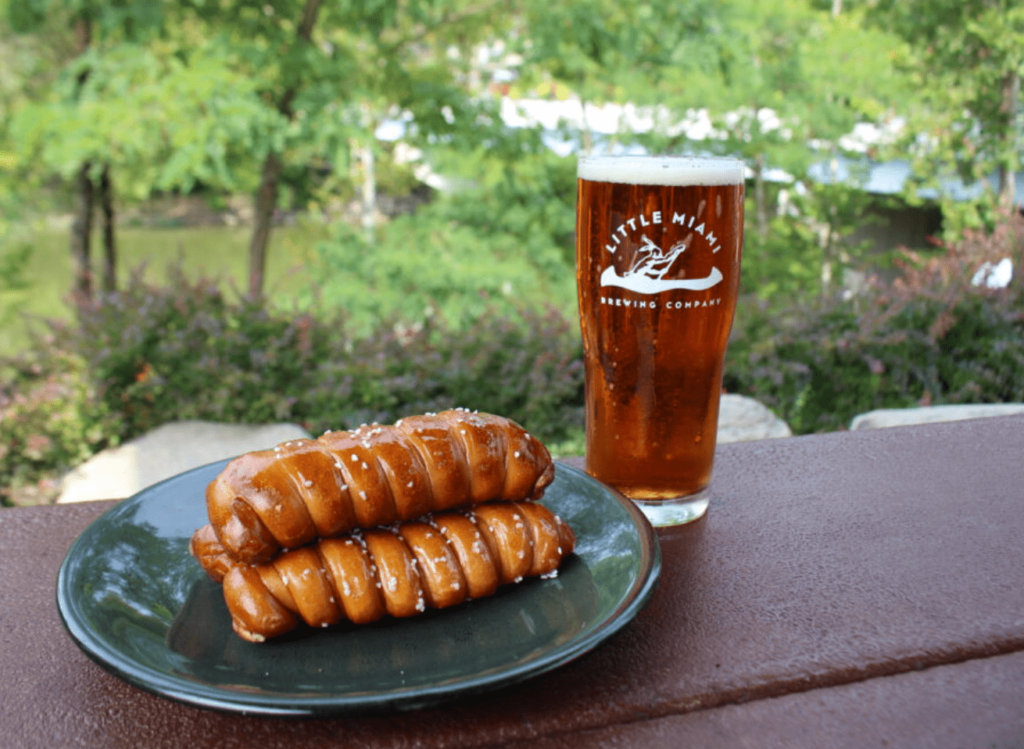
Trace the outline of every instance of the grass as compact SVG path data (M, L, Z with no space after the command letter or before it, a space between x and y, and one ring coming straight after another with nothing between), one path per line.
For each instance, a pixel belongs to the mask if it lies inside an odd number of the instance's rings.
M213 227L182 228L126 228L118 230L119 278L124 278L137 269L143 268L144 277L157 284L164 281L168 267L179 262L190 278L214 278L223 282L223 288L247 289L249 227ZM0 291L0 356L12 354L24 349L32 340L33 330L40 318L68 318L72 312L67 300L73 278L69 248L69 230L45 229L29 237L32 253L24 275L27 282L24 288ZM318 224L276 228L271 236L265 290L273 303L289 306L313 282L307 270L315 243L327 236L326 229ZM94 273L99 277L100 238L97 234L93 243Z

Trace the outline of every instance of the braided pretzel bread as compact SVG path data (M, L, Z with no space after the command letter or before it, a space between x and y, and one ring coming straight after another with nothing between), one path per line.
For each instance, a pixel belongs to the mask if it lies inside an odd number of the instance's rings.
M219 541L233 560L252 563L269 561L279 550L299 547L319 538L330 538L354 529L388 525L427 514L497 499L515 501L539 499L554 477L554 467L546 447L515 423L503 417L457 409L401 419L393 426L371 425L353 431L329 432L315 440L302 439L284 443L271 450L249 453L231 461L206 490L208 516Z
M496 501L459 512L446 512L384 528L355 532L278 554L271 562L255 566L231 561L207 525L194 535L191 550L214 580L221 580L234 630L247 641L260 642L290 631L303 622L313 627L327 627L345 620L360 624L374 621L386 615L409 618L429 608L444 608L493 594L499 586L529 577L553 574L576 546L573 531L546 507L536 503Z

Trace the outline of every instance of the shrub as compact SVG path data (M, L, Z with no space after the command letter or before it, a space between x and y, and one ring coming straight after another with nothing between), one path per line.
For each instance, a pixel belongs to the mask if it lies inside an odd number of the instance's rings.
M52 334L34 350L6 364L9 374L0 383L0 477L0 487L23 486L71 467L96 451L173 420L197 419L239 423L294 421L313 433L376 421L390 422L406 414L458 406L501 413L522 423L543 439L569 438L582 426L582 365L576 326L554 310L538 312L524 307L511 316L489 311L456 333L439 318L418 326L383 320L369 336L353 337L339 315L286 312L248 299L233 301L209 280L190 281L179 271L171 270L171 284L159 288L143 283L140 273L133 275L123 291L102 297L67 323L51 323Z
M81 309L76 320L56 329L58 345L83 357L97 396L108 410L121 416L122 433L117 436L124 440L168 421L183 419L206 419L230 422L260 423L294 418L297 400L312 371L333 354L336 320L316 321L309 314L289 315L273 312L260 302L247 299L232 301L210 280L189 281L180 270L171 268L168 286L157 287L146 284L137 272L122 291L102 297L91 306Z
M135 274L121 292L101 298L70 323L54 324L35 350L0 365L0 498L9 503L22 493L52 496L53 477L99 450L172 420L195 419L255 423L290 420L315 433L456 406L498 412L513 418L546 441L581 449L583 390L582 352L576 323L554 309L486 308L473 320L448 324L440 315L415 323L399 319L378 320L369 335L354 335L344 316L316 309L298 314L245 299L233 300L208 280L191 281L172 269L170 285L153 288ZM981 262L1012 258L1018 273L1024 258L1024 219L1008 219L992 234L972 234L932 258L905 254L901 276L893 283L874 282L866 293L848 301L770 309L762 302L746 300L727 357L726 388L755 397L776 410L798 433L842 429L855 414L875 408L934 403L1024 401L1024 285L1018 275L1006 288L992 289L971 282Z
M778 314L750 304L739 316L740 325L729 353L726 383L729 389L751 395L773 408L799 433L841 429L858 413L877 408L949 403L1024 401L1024 287L1019 276L1024 258L1024 218L1010 216L992 234L968 233L958 245L942 245L940 254L929 258L907 252L899 264L901 274L892 284L875 280L862 297L830 304L792 307ZM1018 274L1006 288L991 289L972 281L981 264L997 262L1010 257Z
M500 413L522 423L543 439L563 439L582 427L583 380L581 344L575 324L551 308L541 313L523 307L512 315L488 313L458 332L437 323L410 328L399 323L380 327L378 334L353 344L351 358L323 367L318 385L321 400L309 419L317 429L332 424L322 415L337 414L334 423L355 424L373 421L392 421L405 413L432 411L457 406Z
M381 316L399 314L406 323L420 324L440 314L452 330L462 330L482 315L490 316L500 311L514 316L522 303L552 304L566 310L573 309L575 160L556 156L545 148L533 153L524 148L497 160L489 147L470 154L447 154L441 171L462 176L462 189L439 194L431 202L376 228L371 239L343 220L335 223L332 239L319 243L312 261L315 276L323 280L317 292L328 304L345 307L360 332L370 332Z
M403 414L457 405L500 412L534 425L538 434L562 434L574 417L561 415L562 407L579 408L582 399L579 354L573 327L553 310L542 315L524 308L512 317L487 312L458 334L436 318L430 324L409 326L399 321L381 321L369 336L351 336L343 317L326 313L290 313L247 299L232 302L210 281L191 282L176 272L171 286L149 287L136 276L124 291L107 297L81 314L77 322L63 331L65 347L81 353L104 407L120 415L124 439L174 419L200 419L255 423L290 420L314 430L396 419Z
M54 475L86 459L96 451L114 442L120 429L116 415L109 412L96 399L84 374L84 363L78 358L64 352L48 355L45 368L27 359L7 362L7 370L0 386L0 499L5 505L52 500L58 491Z

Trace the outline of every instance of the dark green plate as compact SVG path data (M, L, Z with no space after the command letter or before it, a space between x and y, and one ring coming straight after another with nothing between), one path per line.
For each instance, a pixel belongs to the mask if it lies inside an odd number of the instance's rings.
M258 646L234 635L219 586L211 583L188 552L189 536L206 521L204 489L226 464L221 462L190 471L142 491L101 516L76 540L63 563L57 581L57 603L66 628L84 652L103 667L132 684L168 698L203 707L254 714L285 715L358 714L426 706L463 695L501 687L550 670L581 656L618 631L640 611L654 590L660 570L660 551L656 536L644 517L631 503L578 470L558 464L556 479L542 501L572 525L579 545L555 578L530 580L501 589L495 596L408 619L295 633Z

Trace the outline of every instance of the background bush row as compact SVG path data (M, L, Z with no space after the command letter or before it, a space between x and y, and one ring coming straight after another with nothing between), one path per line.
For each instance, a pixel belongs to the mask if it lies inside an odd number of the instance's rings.
M1024 255L1024 219L1018 213L1002 221L993 232L967 232L957 245L941 245L937 254L904 253L897 262L898 274L893 280L871 279L865 292L849 299L775 309L756 303L737 313L741 327L731 343L725 381L726 389L750 395L772 408L797 434L844 429L854 415L874 409L958 403L1024 402L1024 284L1020 276ZM978 270L1006 260L1011 261L1015 276L1005 288L988 288Z
M388 424L403 415L458 406L501 413L526 424L541 438L553 442L573 438L582 422L582 356L575 322L553 310L488 311L455 329L436 316L412 325L396 319L382 322L369 335L349 336L344 316L274 310L248 299L232 301L213 281L190 281L178 272L167 285L151 286L135 276L121 292L102 297L68 324L51 321L30 352L0 363L0 493L9 504L19 497L44 499L55 490L54 476L97 452L169 421L195 419L235 423L294 422L314 433L377 421Z
M405 414L459 406L501 413L521 422L537 435L574 453L582 450L583 367L576 321L553 309L484 310L474 321L453 328L437 316L413 325L398 319L382 321L370 334L350 335L344 316L277 310L249 300L232 300L213 281L191 281L179 272L169 284L154 287L135 276L122 291L99 299L69 323L51 322L33 350L1 363L0 393L0 496L6 502L45 501L53 496L58 475L98 451L172 420L199 419L244 423L295 421L314 433L376 421L389 422ZM896 281L873 281L865 293L844 301L778 309L752 299L742 302L727 361L726 389L756 398L775 410L798 433L843 429L855 414L872 409L934 403L1024 401L1024 286L1018 276L1004 289L971 284L979 263L1010 257L1021 268L1024 223L1015 216L991 234L977 234L927 260L907 253Z

